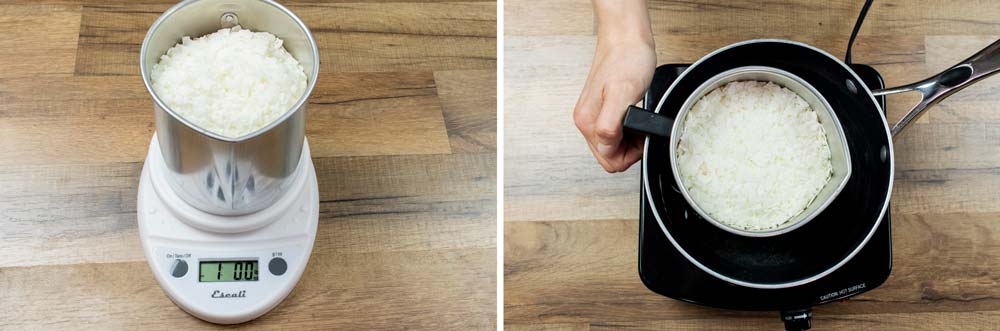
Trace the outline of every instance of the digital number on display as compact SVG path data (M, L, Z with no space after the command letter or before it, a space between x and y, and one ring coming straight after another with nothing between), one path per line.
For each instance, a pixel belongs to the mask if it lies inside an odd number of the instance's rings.
M258 261L202 261L200 264L200 271L199 282L223 282L246 281L258 281Z

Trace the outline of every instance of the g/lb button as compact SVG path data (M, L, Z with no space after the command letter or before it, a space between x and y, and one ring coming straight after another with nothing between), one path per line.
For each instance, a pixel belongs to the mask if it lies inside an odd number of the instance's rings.
M282 275L286 272L287 268L287 262L282 258L278 257L270 260L268 267L270 272L274 275L278 276Z

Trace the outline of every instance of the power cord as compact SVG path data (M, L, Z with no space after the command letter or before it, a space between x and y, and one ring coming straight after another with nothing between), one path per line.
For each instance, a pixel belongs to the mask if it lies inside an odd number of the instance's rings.
M809 330L811 327L811 320L813 313L809 307L804 309L790 310L781 311L781 318L784 324L786 331L798 331ZM851 65L852 59L852 47L869 9L874 0L866 0L860 12L851 34L847 48L844 62Z
M862 8L855 24L851 35L849 41L847 48L844 62L847 64L852 64L852 57L851 59L852 52L852 47L859 31L866 16L869 9L873 2L873 0L867 0Z

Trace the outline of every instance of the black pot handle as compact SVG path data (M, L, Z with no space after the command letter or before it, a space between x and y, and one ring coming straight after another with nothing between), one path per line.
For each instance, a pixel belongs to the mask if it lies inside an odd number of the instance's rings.
M625 115L623 123L624 128L650 135L662 137L669 137L673 124L673 119L667 117L635 106L629 106Z

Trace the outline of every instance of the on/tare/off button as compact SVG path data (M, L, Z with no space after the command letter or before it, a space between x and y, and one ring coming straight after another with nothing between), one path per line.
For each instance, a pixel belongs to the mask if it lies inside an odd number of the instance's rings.
M274 275L278 276L282 275L286 272L287 268L287 262L282 258L278 257L270 260L268 267L269 271Z
M186 274L188 270L188 266L185 260L180 259L176 259L173 264L171 271L171 275L176 278L182 277Z

